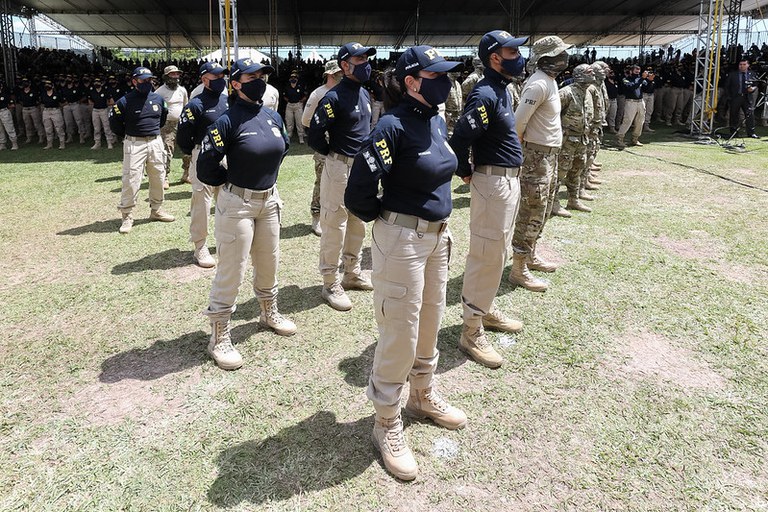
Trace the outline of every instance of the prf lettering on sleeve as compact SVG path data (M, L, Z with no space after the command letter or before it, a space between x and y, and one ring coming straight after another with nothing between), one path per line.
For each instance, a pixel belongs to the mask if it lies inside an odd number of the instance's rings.
M376 146L384 164L388 165L392 164L392 160L391 153L387 145L386 140L383 139L375 143L375 147Z
M334 113L332 107L329 103L326 103L325 105L325 109L327 117L330 118L334 118Z
M223 141L221 136L218 130L218 128L214 128L211 132L212 137L214 144L218 147L223 147Z
M477 108L478 112L480 113L481 121L483 125L487 125L488 123L488 116L487 112L486 107L485 105L481 105L481 106Z

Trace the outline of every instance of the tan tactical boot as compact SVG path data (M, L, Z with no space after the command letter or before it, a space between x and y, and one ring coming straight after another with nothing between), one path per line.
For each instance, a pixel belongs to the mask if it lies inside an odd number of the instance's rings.
M589 201L593 201L595 200L595 196L589 195L586 191L586 183L584 187L584 188L580 189L578 197L579 199Z
M467 415L461 410L448 404L433 388L415 389L412 387L410 391L409 398L405 408L406 412L412 416L420 419L429 418L436 423L448 429L453 430L464 428L467 422Z
M358 273L348 272L350 273L345 273L341 282L342 287L346 290L354 289L366 291L373 290L373 286L369 277L362 273Z
M193 258L197 265L203 268L211 268L216 266L216 262L210 253L205 240L195 244L195 249L193 254Z
M171 222L175 221L175 217L165 211L161 208L156 209L152 209L149 219L162 222Z
M529 269L538 271L547 272L555 272L558 267L556 264L542 259L538 254L536 244L534 244L531 253L529 253L528 258L526 263Z
M183 172L181 179L182 182L187 183L191 183L191 181L189 178L189 171L188 169L184 169Z
M589 213L593 210L580 202L578 198L574 197L569 199L566 208L570 210L580 211Z
M604 165L600 162L595 162L597 161L593 162L592 166L597 168L598 170L602 168L603 166Z
M642 144L639 140L635 139L633 139L631 143L632 146L642 147L645 144Z
M170 183L168 179L169 178L166 178L163 183L163 188L164 190L168 190L170 187Z
M588 182L592 184L593 185L598 185L603 184L603 181L598 178L594 175L591 174L588 179Z
M99 143L94 143L94 145L89 149L93 150L97 150L101 149L101 144Z
M489 368L495 369L503 365L503 359L494 348L487 339L484 330L483 326L474 327L464 324L459 342L459 348L477 362Z
M485 329L490 329L505 332L515 333L520 332L523 328L523 323L517 320L506 317L506 316L492 304L491 310L487 314L482 317L482 324Z
M381 454L386 469L397 478L406 481L414 480L418 473L418 467L411 451L405 441L401 416L399 414L393 418L386 418L376 415L372 436L372 441Z
M600 188L597 184L592 181L591 182L591 178L589 178L585 180L584 189L587 190L599 190Z
M59 149L60 150L64 150L66 147L64 142L60 142Z
M321 236L322 234L322 229L320 225L319 218L319 214L314 214L313 216L312 214L311 228L312 232L317 236Z
M118 232L121 234L125 234L129 233L132 229L134 222L133 216L129 213L122 213L122 222Z
M234 370L240 368L243 363L242 357L232 343L230 335L230 318L211 320L212 334L207 349L208 352L220 368L227 370Z
M12 145L11 150L18 150L19 148L17 139L11 141Z
M526 263L528 255L515 253L513 259L511 270L508 278L510 283L516 286L521 286L530 291L537 292L543 292L547 290L548 284L544 281L534 276L529 270Z
M53 147L52 143L49 143L42 149L47 150L52 149Z
M269 299L267 300L259 300L261 312L259 321L260 325L271 328L278 334L284 336L293 336L296 332L296 325L290 320L284 317L279 313L275 299Z
M108 142L107 145L108 150L112 150L114 147L112 143L110 142Z
M323 286L321 293L323 299L334 309L341 311L347 311L352 308L352 304L344 289L338 280L330 285Z
M571 218L572 214L566 210L562 208L561 204L560 204L559 200L555 199L551 212L551 216L557 216L565 218Z

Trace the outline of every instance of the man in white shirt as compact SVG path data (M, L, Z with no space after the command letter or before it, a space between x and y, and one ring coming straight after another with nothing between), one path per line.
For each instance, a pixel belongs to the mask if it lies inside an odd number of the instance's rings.
M172 158L175 147L177 128L183 108L190 100L186 89L178 84L182 73L177 66L171 65L164 68L163 76L164 84L155 91L165 100L168 108L168 116L165 124L161 130L161 136L165 149L165 176L164 189L169 189L169 184ZM184 154L182 162L183 172L182 181L188 181L189 158Z
M545 36L533 44L531 64L536 70L526 83L520 95L520 102L515 112L516 125L519 137L522 142L524 159L520 176L521 201L512 241L513 265L509 277L510 282L532 291L544 292L549 283L534 276L529 270L555 272L556 265L542 260L536 252L536 244L551 210L556 192L557 157L562 141L562 131L560 119L561 103L555 78L568 67L568 49L572 46L565 44L558 36Z
M305 105L301 121L303 126L308 129L311 123L313 115L318 104L328 91L337 85L343 76L342 71L338 64L337 60L329 60L325 65L323 77L326 83L312 91ZM318 236L321 236L322 232L319 221L320 211L320 186L325 160L325 156L315 152L313 156L315 164L315 168L316 178L314 184L313 193L310 207L312 220L311 228L313 233Z

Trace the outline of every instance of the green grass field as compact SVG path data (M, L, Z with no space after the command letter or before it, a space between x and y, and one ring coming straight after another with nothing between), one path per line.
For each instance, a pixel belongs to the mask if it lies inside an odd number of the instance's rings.
M246 362L242 370L227 373L216 368L205 352L209 329L203 314L214 271L193 266L188 235L190 186L176 183L166 194L166 208L178 218L174 224L150 223L145 182L132 234L119 236L120 150L93 152L83 145L53 152L30 147L0 153L0 328L0 510L100 511L257 510L369 511L592 510L768 510L768 223L768 142L749 141L746 154L728 153L716 146L697 145L660 129L643 148L601 152L603 186L592 212L549 222L542 243L545 254L561 263L546 294L535 294L501 283L498 306L526 323L525 331L516 337L491 334L507 364L495 372L468 361L458 349L461 282L468 241L469 196L456 181L451 227L455 240L446 311L440 336L439 390L470 417L466 430L453 432L406 418L406 436L422 471L415 483L401 484L386 473L369 438L374 413L364 394L377 335L370 292L350 292L355 309L344 314L322 304L317 266L319 240L308 229L313 163L306 146L293 146L281 169L279 188L284 201L279 306L297 324L300 333L287 339L258 327L258 307L247 277L239 296L233 335ZM178 182L181 161L176 159L171 179Z

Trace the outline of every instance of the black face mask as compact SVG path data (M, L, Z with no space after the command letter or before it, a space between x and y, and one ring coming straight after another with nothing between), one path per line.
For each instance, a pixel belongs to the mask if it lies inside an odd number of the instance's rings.
M262 100L263 95L266 90L266 82L262 79L256 79L245 83L241 83L241 89L242 93L252 101L257 102Z

